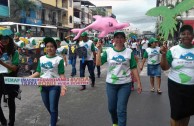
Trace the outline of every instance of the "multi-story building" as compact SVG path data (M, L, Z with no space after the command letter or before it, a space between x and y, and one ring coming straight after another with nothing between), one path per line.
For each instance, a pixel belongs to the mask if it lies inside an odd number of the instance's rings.
M74 28L80 28L81 26L81 1L80 0L76 0L75 2L74 0L74 19L73 17L74 23Z
M91 6L95 6L94 4L89 1L75 0L74 1L74 24L76 28L81 28L85 27L89 24L92 23L93 20L92 15L93 17L92 13L92 10L90 8Z
M41 0L42 4L43 2L42 16L42 20L44 25L54 25L58 27L58 37L59 35L62 40L74 26L73 21L73 0Z

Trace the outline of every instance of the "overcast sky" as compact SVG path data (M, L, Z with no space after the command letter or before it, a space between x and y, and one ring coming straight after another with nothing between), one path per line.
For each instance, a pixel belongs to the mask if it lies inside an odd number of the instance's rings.
M136 28L140 30L141 31L147 31L152 30L150 31L155 31L155 26L156 18L154 17L150 17L145 15L146 12L150 9L156 6L156 0L88 0L90 1L97 6L112 6L113 12L116 16L118 21L121 22L126 22L131 24L129 25L133 28L131 29L136 29Z

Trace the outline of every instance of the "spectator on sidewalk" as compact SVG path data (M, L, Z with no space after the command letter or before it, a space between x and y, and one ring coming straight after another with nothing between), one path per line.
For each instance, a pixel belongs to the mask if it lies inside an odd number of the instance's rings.
M193 77L194 69L194 47L192 44L193 37L194 35L192 26L188 25L183 25L180 30L180 33L181 43L172 47L168 50L169 49L165 46L161 47L162 58L161 59L161 67L163 70L167 70L171 69L168 75L168 93L170 102L171 114L171 126L188 126L191 114L192 115L194 115L194 75Z
M131 49L125 47L124 42L125 44L126 38L125 33L121 31L118 31L114 33L114 42L115 44L113 48L109 48L104 52L102 56L101 57L101 53L102 45L99 43L97 44L98 52L97 54L96 65L100 65L106 63L104 62L108 62L108 68L106 80L106 89L108 100L108 107L110 115L111 115L113 126L126 126L127 124L127 105L128 101L131 91L131 81L132 83L131 73L131 71L137 80L137 89L138 93L141 93L142 89L142 87L137 69L137 64Z

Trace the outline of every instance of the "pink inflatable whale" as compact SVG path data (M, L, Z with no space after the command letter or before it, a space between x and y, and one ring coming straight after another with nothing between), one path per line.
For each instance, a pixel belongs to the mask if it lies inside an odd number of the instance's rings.
M129 26L129 24L127 23L118 23L116 19L109 17L104 17L97 15L93 16L94 19L96 19L93 23L86 27L82 29L74 29L70 30L74 33L78 33L77 34L74 38L74 40L78 39L80 37L81 33L87 30L92 29L100 32L101 33L97 36L100 38L105 37L108 33L113 32L116 30L120 30L124 28Z

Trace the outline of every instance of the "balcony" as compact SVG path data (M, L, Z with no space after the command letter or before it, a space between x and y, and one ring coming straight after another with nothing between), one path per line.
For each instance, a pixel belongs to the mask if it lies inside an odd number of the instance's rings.
M39 19L34 18L30 17L24 17L26 18L21 18L20 21L21 23L32 24L38 25L42 25L42 21Z

